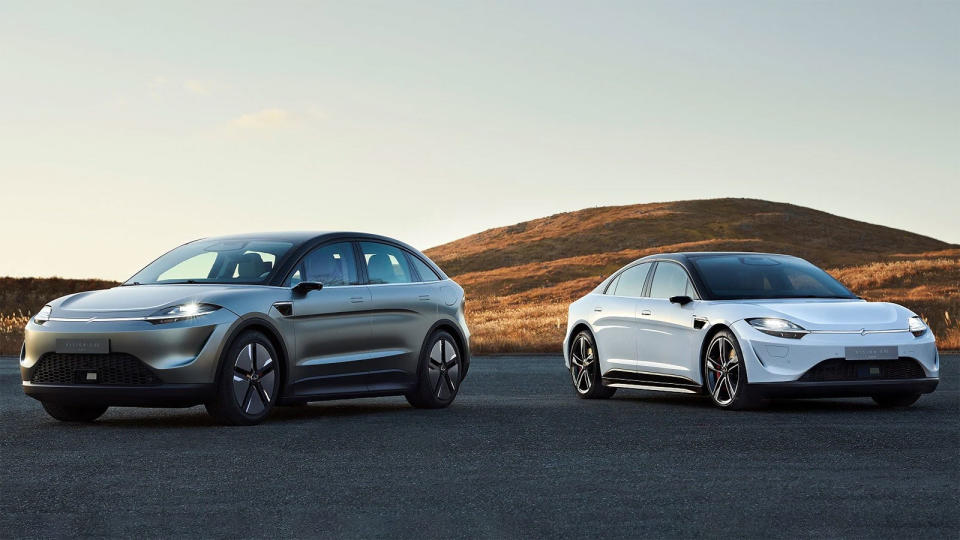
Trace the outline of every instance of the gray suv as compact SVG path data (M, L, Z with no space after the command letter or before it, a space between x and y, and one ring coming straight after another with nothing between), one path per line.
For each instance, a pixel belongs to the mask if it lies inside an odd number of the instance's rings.
M418 250L396 240L371 234L340 232L266 233L203 239L185 244L163 255L120 286L111 289L79 293L54 300L28 321L20 362L24 392L40 401L51 416L64 421L93 421L111 406L191 406L203 403L217 420L230 424L256 424L266 417L274 405L291 405L326 399L402 395L415 407L440 408L451 404L469 367L469 333L464 316L464 290Z

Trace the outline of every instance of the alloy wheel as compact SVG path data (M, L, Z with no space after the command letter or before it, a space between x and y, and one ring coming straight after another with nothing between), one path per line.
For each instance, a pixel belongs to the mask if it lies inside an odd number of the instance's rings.
M274 390L274 386L276 374L276 365L268 350L260 343L250 343L242 348L236 359L233 374L234 395L238 405L243 412L249 415L257 415L263 412L274 397L270 395Z
M707 374L706 378L709 392L716 403L722 406L730 405L735 399L740 385L742 364L733 343L726 337L720 336L712 342L706 354L705 362Z
M594 348L585 335L581 334L576 338L570 351L571 361L571 374L575 388L579 393L584 394L588 393L591 389L593 384L593 378L591 373L595 360Z
M453 398L460 380L460 361L455 344L445 338L441 338L434 345L430 352L428 368L429 381L435 397L444 401Z

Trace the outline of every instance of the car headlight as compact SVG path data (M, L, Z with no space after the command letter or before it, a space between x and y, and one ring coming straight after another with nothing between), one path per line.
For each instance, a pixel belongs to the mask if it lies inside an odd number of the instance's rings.
M49 305L45 305L34 317L34 322L37 324L43 324L49 320L52 312L52 307Z
M162 309L145 319L153 324L161 324L199 317L213 312L221 308L213 304L197 303L188 303Z
M909 330L915 337L919 337L926 333L928 327L921 318L917 316L914 316L909 319Z
M809 333L806 329L796 324L784 319L774 318L752 318L745 321L761 332L770 335L783 338L799 339Z

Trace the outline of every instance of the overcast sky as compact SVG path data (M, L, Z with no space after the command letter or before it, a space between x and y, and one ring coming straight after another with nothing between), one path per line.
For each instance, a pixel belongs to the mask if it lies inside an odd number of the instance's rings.
M794 203L960 243L960 2L492 2L152 2L18 2L0 1L0 179L7 223L0 275L125 278L167 249L200 236L261 230L346 229L383 233L425 248L489 228L583 207L723 196L754 197Z

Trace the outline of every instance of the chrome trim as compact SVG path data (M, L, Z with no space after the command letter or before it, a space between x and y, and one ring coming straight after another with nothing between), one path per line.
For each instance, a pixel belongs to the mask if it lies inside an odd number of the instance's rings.
M681 393L697 393L697 391L691 389L674 387L646 385L623 383L611 383L603 385L608 387L645 390L672 392Z
M146 317L101 318L92 317L88 318L75 318L53 317L49 319L49 321L64 322L110 322L133 321L145 321Z
M168 320L172 322L199 317L215 312L215 310L194 314L174 316L163 315L157 316L129 317L116 317L100 318L96 317L82 318L51 317L47 321L68 322L119 322L142 321Z

